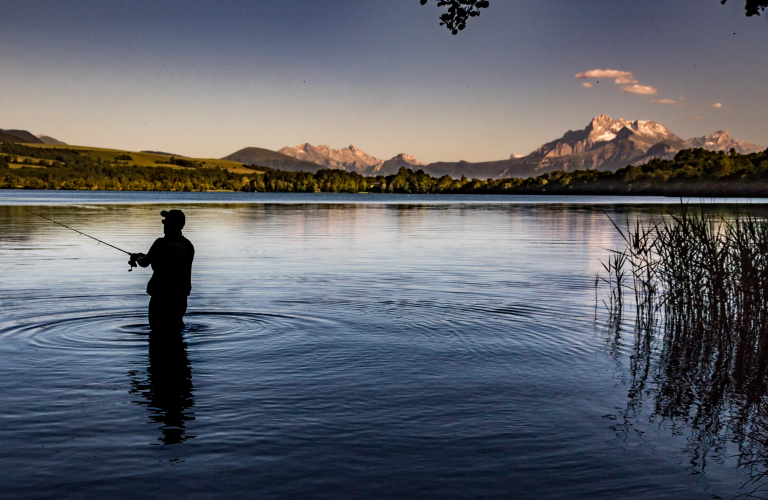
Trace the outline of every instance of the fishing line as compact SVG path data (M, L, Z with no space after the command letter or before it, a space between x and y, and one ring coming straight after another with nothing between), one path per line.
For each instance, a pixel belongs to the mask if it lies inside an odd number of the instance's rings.
M27 210L29 212L53 223L75 232L81 235L85 236L98 242L108 246L131 256L132 254L129 252L89 235L49 218L37 213Z

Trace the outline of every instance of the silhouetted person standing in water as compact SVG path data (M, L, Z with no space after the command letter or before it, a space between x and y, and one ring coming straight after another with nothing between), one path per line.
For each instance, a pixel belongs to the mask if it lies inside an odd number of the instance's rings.
M147 254L132 254L129 263L132 267L137 264L143 267L151 266L154 273L147 286L147 292L151 297L148 310L150 327L153 333L162 332L179 332L184 328L183 317L187 308L187 299L191 290L191 270L194 257L194 246L181 234L185 223L185 214L179 210L162 211L165 236L156 240Z

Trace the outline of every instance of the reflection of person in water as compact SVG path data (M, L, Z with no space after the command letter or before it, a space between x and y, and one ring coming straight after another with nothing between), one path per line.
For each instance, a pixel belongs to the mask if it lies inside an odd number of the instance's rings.
M137 264L142 267L152 266L154 273L147 286L147 292L151 297L149 305L149 321L152 331L156 333L160 331L170 332L184 329L183 317L187 308L187 299L191 290L191 269L194 256L194 246L181 234L185 223L185 214L180 210L162 211L165 236L156 240L147 254L132 254L129 263L133 268Z
M144 399L138 403L148 406L151 421L162 424L160 441L167 445L180 443L193 436L186 436L185 423L195 419L190 410L194 403L190 364L187 353L186 344L180 332L172 332L161 335L150 334L148 377L146 381L134 380L132 393L141 395ZM136 376L135 372L130 376Z

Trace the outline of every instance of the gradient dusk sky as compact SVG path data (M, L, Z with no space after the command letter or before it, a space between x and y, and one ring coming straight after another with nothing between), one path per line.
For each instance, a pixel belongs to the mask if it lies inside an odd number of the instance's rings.
M73 144L134 150L158 150L199 157L221 157L251 145L275 150L305 142L340 148L352 144L383 160L404 152L424 161L481 161L508 158L511 153L525 154L570 129L583 129L595 115L658 121L685 139L725 129L738 139L768 146L768 16L746 18L743 0L731 0L723 7L718 0L491 0L489 8L456 37L437 22L442 9L413 0L234 0L230 1L130 0L0 0L0 128L25 129Z

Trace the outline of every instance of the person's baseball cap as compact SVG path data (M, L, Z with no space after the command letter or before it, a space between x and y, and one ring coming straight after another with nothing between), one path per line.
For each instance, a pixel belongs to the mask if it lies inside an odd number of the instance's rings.
M163 221L164 225L168 221L169 221L178 226L180 230L185 224L185 214L180 210L176 209L168 211L161 211L161 216L165 218Z

